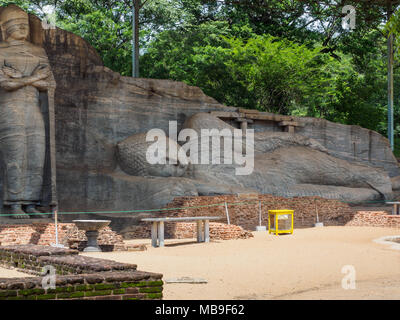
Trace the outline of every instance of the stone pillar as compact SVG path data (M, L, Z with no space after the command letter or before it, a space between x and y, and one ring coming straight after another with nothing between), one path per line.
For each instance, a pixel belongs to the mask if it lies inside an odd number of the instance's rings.
M253 123L254 121L250 119L242 118L239 118L235 119L235 121L240 123L240 127L242 131L243 135L246 135L246 130L248 129L248 125L249 123Z

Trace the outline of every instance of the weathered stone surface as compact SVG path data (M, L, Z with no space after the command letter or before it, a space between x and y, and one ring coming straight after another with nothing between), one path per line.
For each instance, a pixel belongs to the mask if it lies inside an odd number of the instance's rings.
M317 118L296 118L296 121L301 123L303 127L296 129L296 133L312 138L321 143L324 147L328 149L331 155L352 162L360 162L372 166L383 169L389 173L390 177L398 176L400 173L398 163L391 150L387 138L374 131L363 128L359 126L351 125L344 125Z
M184 175L188 166L188 160L182 148L174 140L167 138L165 140L166 145L164 158L167 159L166 164L158 164L150 165L146 156L146 152L151 145L154 144L154 141L146 141L146 134L138 134L132 136L125 140L117 144L117 153L121 169L126 173L133 176L147 176L170 177L179 177Z
M29 244L25 245L20 245L2 246L1 249L3 251L9 252L17 254L21 254L28 255L36 257L43 256L54 256L73 255L77 255L78 251L77 250L58 248L49 246L39 245L32 245Z
M58 171L60 179L62 178L66 186L70 186L63 191L61 198L64 199L63 211L72 211L76 212L93 211L113 211L113 214L81 214L77 216L81 219L92 219L104 216L112 219L111 227L114 229L115 218L129 216L136 219L143 218L147 212L125 212L130 210L149 209L157 209L163 207L175 197L182 196L199 195L194 181L188 179L175 177L168 178L156 177L144 177L128 176L127 174L117 171L112 173L98 172L85 172L74 170L58 170ZM72 219L72 216L60 216L60 219Z
M239 179L229 174L229 170L216 168L206 169L200 175L170 178L156 177L130 176L119 169L115 150L117 144L137 134L143 134L157 127L168 133L169 121L178 121L178 133L184 126L193 127L186 121L193 121L192 115L211 111L240 112L235 108L222 106L196 88L177 82L167 80L137 79L124 77L103 67L98 55L93 53L93 49L80 38L62 30L47 30L44 34L44 43L57 83L56 101L57 135L57 164L61 206L64 210L85 211L120 210L160 208L178 196L205 194L215 194L250 191L269 192L280 195L319 195L354 200L376 199L391 193L387 175L381 171L358 165L363 162L371 166L382 167L393 177L399 174L397 163L391 152L386 139L377 133L358 127L335 124L321 119L295 118L290 119L302 125L296 128L296 138L284 132L277 122L256 120L248 126L256 130L256 169L252 176ZM209 122L207 127L230 126L238 127L238 123ZM282 180L291 182L273 187ZM276 166L275 173L266 170ZM318 175L312 170L316 165L318 169ZM113 213L113 217L126 215ZM258 152L257 148L263 148L262 152ZM203 171L200 165L197 171ZM339 161L344 159L352 162Z
M327 198L354 201L361 201L384 198L389 199L392 195L392 183L386 171L357 162L351 162L341 159L314 139L297 134L292 134L284 132L255 132L253 149L254 147L254 170L252 174L243 176L237 175L235 171L239 166L234 164L212 165L189 165L190 178L207 182L211 185L225 184L238 186L261 193L285 196L303 196L316 195ZM233 131L233 127L210 114L195 114L187 120L184 127L194 129L200 136L202 130L216 128L220 130L225 129ZM212 156L214 150L210 151L210 159L224 164L223 148L224 144L221 138L221 151ZM200 152L203 146L203 141L199 139L192 142L198 145L196 149L199 154L194 155L194 159L201 159Z
M133 294L140 299L161 299L163 288L162 274L144 272L136 270L136 265L120 263L114 261L77 255L75 250L71 250L33 245L18 245L5 247L0 246L0 265L17 269L27 273L40 274L40 277L20 278L0 278L0 300L53 300L76 299L117 300L131 299ZM43 286L44 282L50 285L48 277L44 277L42 267L51 265L56 273L54 287L47 288Z
M209 222L209 235L211 240L223 240L242 239L246 239L254 237L251 232L243 229L242 227L231 224L220 223L214 222ZM189 222L182 222L176 224L173 236L180 239L185 238L196 238L197 230L197 224Z
M57 248L35 245L17 245L13 246L0 246L0 264L8 267L12 267L25 272L36 274L42 274L44 267L49 265L53 266L57 274L67 275L74 274L86 274L88 278L87 283L97 283L105 280L104 274L108 276L107 272L114 272L118 275L121 271L124 276L128 272L136 271L137 265L133 264L121 263L115 261L78 255L76 250ZM79 283L81 277L72 277L62 277L58 280L60 285L65 284L72 284ZM146 276L146 272L140 272L134 275L137 277ZM15 289L23 289L23 285L12 283L16 286L21 286ZM117 281L120 277L117 277L113 281Z
M390 199L392 193L391 182L386 172L359 164L352 164L348 162L311 149L298 147L292 147L277 150L268 154L255 155L255 169L250 177L235 175L235 165L209 166L204 165L194 166L193 171L196 178L217 184L223 181L228 184L237 185L262 193L289 197L296 196L308 196L315 195L331 199L337 199L349 201L362 201L382 199Z
M117 272L113 271L94 274L66 275L56 277L56 288L42 289L42 277L30 278L14 278L0 279L0 300L63 300L68 299L75 300L79 299L98 300L162 299L163 286L162 275L160 274L137 271L131 271ZM108 281L104 279L112 279L116 281Z
M392 189L395 190L399 190L400 188L400 176L396 176L398 177L395 177L391 179L392 183Z
M373 132L358 127L337 125L324 120L295 119L305 127L296 128L298 135L294 137L282 132L282 128L272 121L269 127L266 122L255 122L256 136L256 153L267 154L260 159L253 177L244 178L239 181L227 171L216 168L217 172L204 168L206 175L199 173L198 180L184 179L147 178L124 175L117 167L113 145L135 134L145 132L156 127L168 131L168 121L178 120L178 129L183 128L183 123L196 113L215 110L233 111L233 108L225 108L193 88L169 81L142 79L133 79L121 77L93 62L91 67L86 67L87 77L83 79L79 74L69 73L70 78L74 78L74 84L65 76L65 72L58 76L56 63L55 67L56 80L60 76L70 85L67 90L60 87L60 92L65 91L63 98L68 94L74 103L67 106L64 99L58 105L58 140L62 141L58 153L59 179L64 191L62 203L66 209L82 211L87 210L111 210L117 207L121 210L162 207L175 197L185 195L229 193L238 190L269 192L280 195L317 195L359 201L390 195L390 188L385 174L381 175L379 170L371 169L372 176L357 182L357 176L363 175L364 167L358 165L363 162L373 166L383 166L392 175L398 174L397 164L387 145L385 138ZM291 183L274 188L270 182L271 174L257 171L258 167L269 168L276 165L276 157L293 159L292 163L280 164L276 170L281 172ZM333 172L337 167L348 175L342 178L334 174L329 179L334 180L329 187L325 180L326 176L313 175L313 166L318 164L319 172ZM349 138L360 149L354 153L348 146ZM365 144L377 146L378 152L365 150ZM83 117L71 119L70 107ZM48 36L49 51L53 51L52 37ZM278 182L283 178L276 173L272 180ZM370 161L361 157L365 153L370 154ZM302 162L295 161L298 154L303 158ZM356 164L340 161L340 157ZM368 185L371 181L375 187L371 189ZM309 149L291 149L302 146ZM354 139L367 135L367 139ZM303 178L298 178L302 171ZM75 188L68 188L72 183ZM69 199L76 199L73 204ZM68 33L68 38L74 37Z
M70 268L74 269L76 273L89 273L111 271L123 271L136 270L137 266L133 264L126 264L104 259L101 259L84 256L76 255L68 255L64 256L49 256L51 257L43 256L38 258L38 261L44 264L55 265L61 266L64 268Z

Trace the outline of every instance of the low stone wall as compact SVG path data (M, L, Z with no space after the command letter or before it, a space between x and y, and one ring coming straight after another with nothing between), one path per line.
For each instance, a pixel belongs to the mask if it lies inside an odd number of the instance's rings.
M162 275L158 274L136 271L131 272L106 272L87 275L66 275L56 277L56 289L43 289L42 286L43 277L29 278L24 278L0 279L0 300L63 300L67 299L74 300L131 300L162 299L163 286Z
M348 226L362 226L379 227L400 228L400 216L396 215L390 215L384 211L358 211L354 216L352 220L345 224Z
M240 226L246 230L255 230L259 223L259 201L262 201L261 213L263 226L268 224L268 210L290 209L294 211L294 228L313 226L319 215L319 221L324 222L325 225L341 225L352 219L354 212L349 205L339 201L317 197L300 197L288 198L269 195L259 195L249 198L231 195L232 196L215 196L185 197L177 198L166 207L169 208L176 208L199 207L192 209L183 209L171 211L167 211L168 215L189 216L218 216L222 218L221 222L227 222L226 214L224 205L220 206L203 207L202 206L228 203L228 209L231 224Z
M13 268L26 273L40 274L44 266L53 266L56 270L55 289L44 289L42 283L44 277L0 279L0 300L26 300L75 299L114 300L161 299L163 288L162 274L144 272L136 270L137 266L133 264L118 263L114 261L83 256L78 255L78 251L74 250L35 245L14 245L16 246L0 247L0 265Z
M352 220L355 212L348 204L335 200L325 199L318 197L303 197L287 198L268 195L255 195L251 199L233 195L226 196L213 196L183 197L175 198L173 202L169 203L166 208L179 208L175 210L170 210L152 214L153 217L159 217L216 216L222 218L218 222L227 223L225 208L223 204L227 201L231 227L239 226L245 230L254 231L259 224L259 201L262 201L262 225L268 225L268 210L285 209L289 209L294 210L294 228L311 227L316 223L318 213L319 222L324 222L324 225L331 226L343 225ZM179 222L177 223L169 222L165 224L165 230L166 238L185 238L194 236L194 232L188 231L184 224ZM123 235L126 238L146 238L150 237L151 231L151 224L142 222L135 226L130 227L130 232ZM218 238L218 231L214 234ZM213 239L212 233L209 238Z
M44 266L49 265L53 266L56 270L56 274L74 274L93 273L109 271L134 271L138 267L135 265L115 262L110 260L101 259L78 255L78 251L74 250L49 247L47 246L25 245L10 246L0 247L0 262L3 266L10 267L28 273L40 275Z
M216 223L210 222L210 239L219 240L245 239L253 237L252 233L243 229L242 227L234 225L229 225L221 223ZM195 238L197 234L197 223L177 223L175 226L175 234L178 234L180 239L191 238Z
M48 245L55 243L55 223L32 223L34 224L10 225L0 225L0 245L6 246L9 245L21 245L25 244ZM134 245L128 245L123 242L122 236L111 230L111 227L106 227L99 232L98 243L101 249L106 252L111 251L141 251L146 250L146 246ZM64 246L82 251L86 247L87 239L84 231L78 229L74 223L58 223L58 231L59 243L63 244Z

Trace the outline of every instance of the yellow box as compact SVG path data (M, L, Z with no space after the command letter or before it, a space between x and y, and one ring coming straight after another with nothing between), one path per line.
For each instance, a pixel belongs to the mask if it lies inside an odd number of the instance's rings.
M293 234L294 219L293 218L294 214L294 210L269 210L268 213L268 226L269 234L274 233L276 234L274 235L283 234L287 234L285 233Z

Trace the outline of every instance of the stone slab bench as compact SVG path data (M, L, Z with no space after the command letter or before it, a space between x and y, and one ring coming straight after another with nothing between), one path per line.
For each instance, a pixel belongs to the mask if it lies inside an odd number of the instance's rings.
M393 206L392 211L392 215L400 215L400 202L395 201L393 202L386 202L386 204L394 205Z
M220 220L221 217L206 217L176 217L154 218L145 218L140 221L147 222L152 222L151 236L152 238L152 247L164 247L164 223L169 222L178 222L197 221L197 242L210 242L209 229L209 220Z

